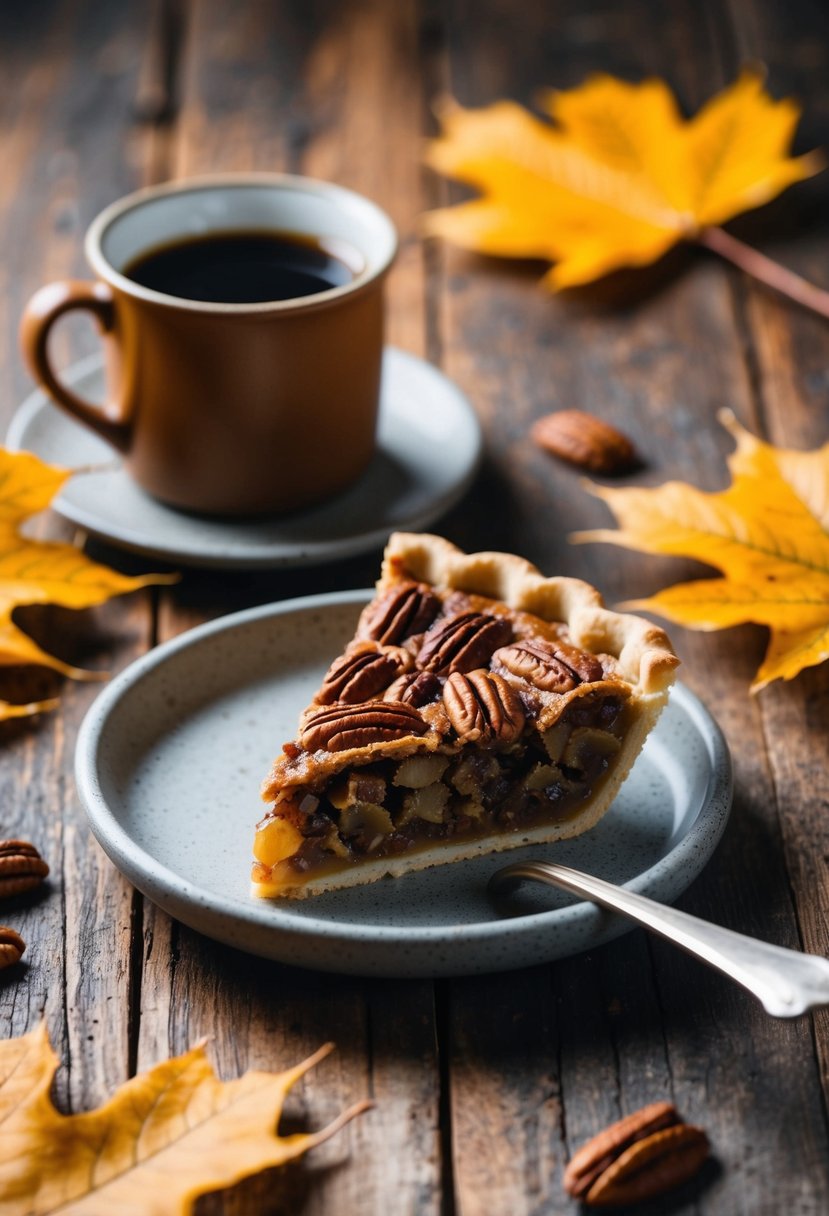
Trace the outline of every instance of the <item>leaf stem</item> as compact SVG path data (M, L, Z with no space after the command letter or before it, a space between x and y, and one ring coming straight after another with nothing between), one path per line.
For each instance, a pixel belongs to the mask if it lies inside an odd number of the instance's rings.
M829 318L829 291L817 287L800 276L737 239L721 228L711 227L702 230L697 239L699 243L718 254L758 280L822 316Z

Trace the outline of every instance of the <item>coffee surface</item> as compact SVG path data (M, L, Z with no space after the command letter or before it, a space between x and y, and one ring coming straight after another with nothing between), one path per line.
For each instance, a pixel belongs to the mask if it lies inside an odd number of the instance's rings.
M321 240L298 234L266 231L217 233L183 239L142 253L125 267L123 273L141 286L183 299L220 303L258 303L296 299L320 293L350 283L359 271L360 260L356 250L349 252L347 261L334 255Z

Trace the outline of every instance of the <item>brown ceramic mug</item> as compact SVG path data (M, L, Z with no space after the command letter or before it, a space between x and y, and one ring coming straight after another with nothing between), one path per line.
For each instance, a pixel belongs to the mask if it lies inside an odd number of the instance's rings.
M328 183L286 175L249 175L201 179L142 190L108 207L91 223L84 250L97 282L60 281L41 288L28 303L21 325L22 347L35 377L57 403L122 453L129 473L146 491L172 506L205 513L242 515L285 512L326 499L357 480L374 451L383 340L383 284L398 247L394 226L382 210L360 195ZM125 274L146 253L210 234L281 232L346 248L359 259L349 282L298 298L252 303L226 303L186 299L141 285ZM100 407L80 398L61 382L49 359L48 336L58 318L76 308L93 313L104 335L108 401Z

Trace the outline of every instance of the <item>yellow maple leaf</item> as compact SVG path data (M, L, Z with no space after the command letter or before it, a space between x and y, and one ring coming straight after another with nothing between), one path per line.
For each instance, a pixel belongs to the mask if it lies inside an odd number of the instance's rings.
M651 489L591 487L591 491L608 503L621 530L601 529L573 534L573 541L601 541L651 553L670 554L699 560L719 569L724 577L683 583L627 606L651 611L695 630L715 630L749 622L767 626L771 632L768 650L752 687L753 693L777 678L791 679L803 669L829 659L829 442L818 450L802 452L777 448L754 437L737 423L730 411L721 411L720 419L738 443L728 462L733 484L722 492L707 493L679 481Z
M481 197L425 216L426 232L492 255L540 258L557 263L544 280L553 289L588 283L616 269L652 263L681 239L702 239L705 231L744 211L769 201L788 186L819 171L824 165L818 153L792 158L788 152L800 112L793 100L774 101L765 91L759 72L748 70L690 119L684 119L668 86L658 78L633 85L609 75L596 75L571 91L546 93L541 104L555 125L506 100L475 111L448 102L441 112L442 136L428 145L427 160L432 167L481 191Z
M112 597L150 584L174 581L175 576L149 575L138 577L125 576L93 561L71 544L33 539L23 535L20 528L28 518L46 508L62 485L71 475L71 471L48 465L29 452L14 453L0 447L0 666L35 664L46 666L73 678L97 678L97 673L90 673L65 663L43 650L12 621L14 608L26 605L51 603L74 609L94 606ZM56 701L48 700L22 706L0 701L0 719L22 716L55 707Z
M331 1049L329 1044L296 1067L279 1074L251 1071L234 1081L222 1082L213 1073L202 1046L158 1065L122 1085L108 1102L95 1111L67 1116L55 1109L49 1094L58 1061L50 1045L44 1024L30 1034L0 1043L0 1216L45 1216L56 1211L65 1216L167 1216L190 1213L198 1197L271 1167L283 1165L324 1141L371 1103L358 1103L320 1132L279 1137L275 1130L286 1094L293 1084Z

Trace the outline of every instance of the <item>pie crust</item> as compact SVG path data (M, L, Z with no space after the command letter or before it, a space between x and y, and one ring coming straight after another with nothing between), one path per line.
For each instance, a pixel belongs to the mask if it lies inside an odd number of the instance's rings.
M301 715L297 740L285 744L261 793L272 806L256 830L252 883L256 896L299 898L488 853L576 836L592 828L608 809L665 703L678 661L663 630L641 618L609 611L593 586L576 579L545 576L521 557L491 551L468 555L437 535L396 533L389 540L375 597L362 613L354 638L330 667L312 703Z

